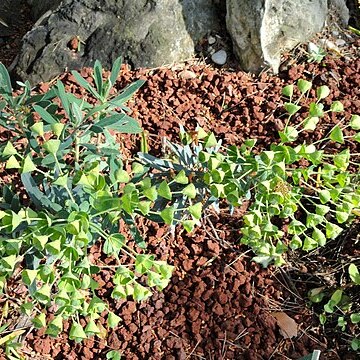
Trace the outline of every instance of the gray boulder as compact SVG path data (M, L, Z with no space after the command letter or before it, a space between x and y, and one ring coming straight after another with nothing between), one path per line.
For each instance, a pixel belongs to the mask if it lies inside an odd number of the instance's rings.
M264 65L266 63L272 67L274 72L277 73L280 63L280 56L283 51L291 49L299 43L307 41L317 32L321 31L327 18L328 4L328 0L227 0L227 8L226 23L228 31L232 39L234 51L240 62L244 70L252 72L259 72ZM332 5L337 6L345 6L344 0L331 0ZM343 7L341 13L342 13L343 21L347 22L348 13L345 12Z
M15 69L15 74L22 80L28 80L33 84L42 81L47 81L67 69L74 69L92 65L96 59L100 60L105 67L109 67L116 57L123 56L124 60L135 67L155 67L188 59L194 55L195 44L208 33L220 30L220 22L216 13L215 0L64 0L58 8L48 17L26 34Z

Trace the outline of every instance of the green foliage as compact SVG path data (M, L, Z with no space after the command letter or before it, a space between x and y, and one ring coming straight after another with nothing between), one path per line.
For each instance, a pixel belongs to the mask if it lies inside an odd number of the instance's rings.
M158 176L162 179L167 176L158 190L161 196L166 199L169 207L160 214L167 224L181 222L187 231L192 231L195 224L200 220L202 211L211 205L217 210L221 201L226 201L231 209L242 204L246 200L250 200L250 205L243 219L241 242L253 248L255 255L254 260L266 266L273 262L278 266L284 263L283 255L289 248L310 251L326 244L328 240L335 239L343 230L347 223L351 222L359 212L360 200L359 175L359 163L355 161L357 154L352 155L345 144L353 142L359 136L357 115L352 116L348 125L344 125L341 121L328 131L328 135L315 143L301 143L302 132L313 132L330 113L341 113L343 107L339 101L334 101L327 109L321 101L329 96L331 90L326 86L322 86L315 90L316 99L307 109L300 105L312 88L312 82L300 79L297 84L285 86L282 93L290 99L284 106L288 114L284 129L279 133L280 141L271 145L269 149L260 153L253 152L256 139L247 140L241 147L229 146L224 148L212 133L207 133L202 129L197 127L195 135L188 133L180 126L181 146L168 142L167 146L171 153L168 160L158 159L148 154L139 154L139 158L145 166L156 168L160 172L151 176L153 182ZM337 152L331 151L334 141L344 146ZM278 221L286 221L289 225L280 229ZM354 130L351 135L345 135L345 128ZM350 173L348 169L350 165L354 168ZM188 185L184 174L190 179Z
M140 79L115 96L109 95L122 63L118 58L107 80L103 81L101 64L97 61L94 67L94 87L74 71L75 80L97 100L94 105L67 92L60 80L47 94L34 96L28 83L22 84L23 92L14 98L5 67L0 67L1 125L11 133L12 139L0 148L2 160L10 173L19 178L30 201L23 201L17 186L3 186L0 215L0 290L18 267L22 269L22 278L34 307L45 308L56 304L55 317L48 323L42 314L34 317L34 325L40 327L46 323L48 335L56 336L63 330L63 319L73 319L69 335L75 341L103 332L96 320L109 306L96 296L97 284L93 277L106 265L90 262L88 248L100 240L102 253L115 259L116 265L114 269L112 298L146 300L152 293L152 289L163 290L169 282L173 267L142 251L136 252L119 232L119 221L124 220L140 249L147 246L135 226L135 218L141 216L173 226L180 224L189 232L201 221L204 211L211 206L218 211L222 201L228 203L230 211L248 201L249 206L241 228L241 241L255 252L254 260L266 267L270 263L281 265L289 248L311 251L337 237L359 212L360 198L358 163L345 144L359 141L359 122L356 114L351 118L348 125L336 124L324 138L314 143L301 143L302 132L314 131L328 113L340 113L343 108L340 102L333 102L328 109L321 101L329 96L329 90L325 85L316 90L316 99L305 109L300 103L310 92L312 84L304 79L283 89L283 95L290 97L285 106L288 116L279 141L260 153L254 150L256 139L246 140L240 147L230 146L224 147L214 134L199 127L190 134L180 127L180 145L167 141L168 155L166 159L153 157L147 151L147 145L142 143L143 152L138 154L129 174L124 168L119 146L113 132L142 133L138 123L126 114L126 102L143 83ZM337 292L327 305L330 314L339 304L341 296ZM107 327L115 327L121 320L116 314L108 312ZM329 151L325 144L338 143L342 148L337 152ZM87 326L83 329L78 318L79 314L87 319ZM351 275L357 281L358 275L352 268ZM109 358L117 358L118 354L109 353ZM305 110L307 116L299 121ZM284 220L288 226L279 227Z
M348 281L343 283L342 285L335 289L325 287L315 288L309 291L308 296L310 301L310 305L317 304L317 308L320 304L320 311L319 318L321 325L325 327L327 326L346 334L346 338L349 339L349 346L353 351L358 352L360 349L360 330L359 326L360 320L359 306L356 295L359 291L360 280L357 266L353 262L347 267Z
M119 233L119 222L122 218L132 228L136 214L147 215L155 200L171 199L172 195L165 180L148 187L149 179L134 180L144 172L143 165L133 163L133 172L129 174L124 170L120 147L113 132L140 133L141 129L137 121L126 114L126 103L144 81L138 80L114 96L108 95L120 72L121 60L117 58L108 79L103 80L101 64L96 62L93 75L95 87L74 71L74 78L96 99L95 103L90 103L65 91L64 85L58 80L56 86L43 95L32 95L29 83L22 84L23 92L13 97L10 80L5 67L0 63L0 98L1 102L0 125L8 131L12 139L0 147L1 160L9 173L22 183L3 185L0 206L0 292L17 267L21 268L21 280L28 289L29 306L21 307L30 317L37 309L55 306L54 318L48 322L45 311L33 317L33 323L36 328L46 327L46 333L56 337L63 329L63 319L73 319L68 337L78 342L102 331L97 322L101 312L108 310L108 305L96 296L97 283L93 276L108 266L101 263L94 264L89 258L88 248L101 239L101 249L105 255L113 257L116 264L113 277L114 289L112 294L114 299L131 297L140 301L150 297L153 288L160 290L167 286L172 272L172 266L149 255L137 253L133 248L127 245L125 237ZM115 314L108 311L107 323L109 328L115 327L122 320ZM78 319L79 315L87 318L87 326L83 329ZM18 184L27 195L29 201L23 201ZM109 352L108 358L121 358L117 352ZM137 232L137 243L144 243ZM152 211L161 216L161 209ZM184 176L179 176L178 181L184 182Z

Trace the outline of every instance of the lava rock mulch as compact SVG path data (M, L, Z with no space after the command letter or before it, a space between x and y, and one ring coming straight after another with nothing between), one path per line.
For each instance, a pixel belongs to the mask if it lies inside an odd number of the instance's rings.
M273 267L263 269L251 260L252 254L239 244L241 219L246 204L230 217L224 208L219 214L212 214L190 235L179 228L172 235L167 227L143 221L138 224L147 241L149 252L175 266L175 272L170 284L163 292L155 294L145 303L114 301L110 298L112 288L110 272L104 270L97 278L100 285L97 295L108 302L115 313L122 317L122 322L105 340L95 337L77 345L64 334L55 339L47 337L42 330L30 332L24 341L24 349L31 359L105 359L109 349L120 349L124 359L207 359L297 359L315 349L322 349L323 359L352 359L344 344L337 342L336 349L327 347L328 339L321 334L317 318L306 306L305 298L294 303L291 292L279 279L279 270ZM240 71L222 70L203 65L188 65L184 67L131 71L124 69L117 85L119 89L134 80L141 78L148 80L130 103L132 114L149 134L150 152L161 153L162 136L178 141L179 123L191 129L198 124L207 130L211 130L227 144L240 145L245 138L257 138L259 150L277 140L277 132L284 124L281 90L284 85L302 78L313 81L315 85L328 85L332 91L329 100L336 99L343 102L347 118L351 113L360 115L360 59L346 62L341 59L327 58L320 64L300 64L283 71L276 77L266 73L254 77ZM284 340L275 318L270 314L275 311L284 311L298 323L298 337ZM122 135L119 140L125 153L138 151L139 139L133 136ZM71 74L61 76L67 88L77 95L84 96L84 91L75 84ZM112 264L112 259L101 258L99 244L91 249L92 260ZM326 125L308 139L321 137ZM82 75L90 80L90 70L82 69ZM45 91L49 84L41 84L38 91Z

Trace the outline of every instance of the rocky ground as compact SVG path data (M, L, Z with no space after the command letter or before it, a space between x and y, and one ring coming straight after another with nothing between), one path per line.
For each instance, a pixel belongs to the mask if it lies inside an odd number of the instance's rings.
M241 209L231 218L225 209L219 214L210 214L193 234L188 235L179 228L173 237L166 227L145 221L139 225L148 242L150 252L174 265L176 270L169 286L161 293L157 293L145 303L114 301L109 298L112 288L109 272L103 271L97 279L101 285L97 295L110 302L111 308L123 319L118 328L110 332L106 339L96 338L76 344L69 340L65 333L55 340L32 328L23 339L22 353L29 359L104 359L110 349L120 349L124 359L207 359L260 359L297 359L316 349L322 350L322 359L356 359L356 355L348 350L345 336L334 327L324 330L319 324L318 317L307 305L306 295L314 280L321 281L319 273L331 270L326 257L332 257L335 248L342 249L337 261L360 258L357 236L358 229L322 250L309 256L302 254L292 255L283 269L273 268L263 269L251 260L252 255L247 248L239 244ZM360 114L360 59L353 56L333 53L320 63L307 63L301 50L286 59L277 77L265 71L258 78L231 68L220 69L195 60L189 64L171 68L145 69L134 71L124 68L117 84L119 89L136 79L146 79L146 83L131 102L132 116L138 119L149 134L151 152L160 153L163 136L177 141L180 124L193 129L197 124L213 131L228 144L240 145L247 137L257 138L259 150L277 140L277 132L283 125L281 88L301 78L311 80L316 85L327 84L331 90L330 99L341 100L347 113ZM297 336L291 339L284 338L278 313L285 313L297 323ZM137 151L139 140L133 136L123 136L119 139L125 155ZM14 40L7 48L0 50L0 61L10 65L19 38L14 35ZM60 77L68 89L78 96L86 96L84 90L77 86L71 74L65 74ZM91 255L96 262L110 264L112 259L102 258L98 247L91 248ZM319 138L330 124L324 124L309 140ZM46 91L51 84L40 84L36 91ZM358 40L350 45L352 54L360 44ZM14 285L13 296L18 296L22 290ZM90 69L82 69L82 75L89 79Z

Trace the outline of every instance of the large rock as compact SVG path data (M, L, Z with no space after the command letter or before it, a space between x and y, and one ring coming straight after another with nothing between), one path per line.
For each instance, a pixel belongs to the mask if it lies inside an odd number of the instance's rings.
M327 16L328 6L328 0L227 0L227 6L226 25L233 42L234 53L238 58L244 70L254 72L260 71L265 62L273 68L274 72L278 71L281 53L285 50L289 50L299 43L307 41L317 32L321 31L323 27ZM330 2L335 6L340 6L345 5L344 0L331 0ZM347 22L346 15L342 7L343 22Z
M74 69L93 64L96 59L100 60L108 68L117 56L122 55L125 61L136 67L155 67L187 59L193 56L195 44L209 32L219 30L220 26L214 5L217 0L64 0L54 12L25 36L15 70L15 74L23 80L28 79L32 84L48 80L67 69Z

